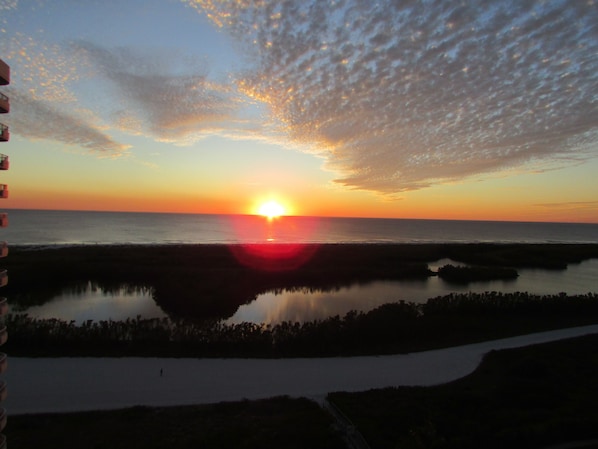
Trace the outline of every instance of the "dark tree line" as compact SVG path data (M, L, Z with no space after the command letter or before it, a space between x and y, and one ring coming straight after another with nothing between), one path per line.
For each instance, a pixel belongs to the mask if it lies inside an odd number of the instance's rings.
M305 323L285 322L273 326L252 323L228 324L215 320L201 323L187 320L155 319L129 319L125 321L87 321L80 325L57 319L35 319L22 314L11 314L6 318L11 334L5 350L14 355L45 356L78 355L103 356L246 357L301 357L401 353L449 346L562 327L598 323L598 294L572 295L563 294L542 296L525 293L483 293L453 294L428 300L425 304L402 302L386 304L368 312L351 311L343 317L337 316Z
M512 280L518 278L518 273L516 269L508 267L495 267L473 266L456 266L449 264L438 269L438 276L444 280L451 283L465 284L476 281L505 280Z
M428 268L428 263L445 258L474 265L473 271L465 272L468 278L499 273L506 267L527 267L563 269L569 264L598 257L598 245L551 244L370 244L275 245L168 245L156 246L142 245L82 246L48 248L14 247L5 262L11 282L2 291L17 309L47 302L66 289L93 282L105 290L127 286L151 290L157 304L173 319L218 320L232 316L239 306L253 301L259 294L278 289L306 289L329 290L356 283L383 280L425 279L436 274Z

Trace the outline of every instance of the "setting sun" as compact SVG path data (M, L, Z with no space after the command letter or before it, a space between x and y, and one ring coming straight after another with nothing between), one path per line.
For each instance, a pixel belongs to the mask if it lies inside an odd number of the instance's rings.
M260 205L258 210L258 214L266 217L270 219L278 217L285 214L285 208L279 203L275 201L269 201Z

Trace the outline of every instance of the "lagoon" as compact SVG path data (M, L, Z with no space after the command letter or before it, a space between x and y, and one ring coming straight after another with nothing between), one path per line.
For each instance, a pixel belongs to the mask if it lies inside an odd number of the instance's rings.
M229 323L246 322L276 324L285 321L305 322L337 315L342 316L352 310L365 312L383 304L402 300L410 302L423 303L429 298L460 292L474 292L499 291L504 293L520 291L543 295L565 292L569 294L582 294L598 291L598 259L591 259L578 264L570 264L566 270L519 269L519 277L512 281L473 282L466 285L450 284L435 276L422 280L380 281L353 284L329 290L307 289L282 289L262 292L252 301L239 307L233 315L224 320ZM13 307L13 312L23 312L37 318L56 318L79 323L89 320L125 320L129 318L161 318L169 316L155 303L151 288L126 287L105 290L90 282L65 291L43 304L20 310ZM457 264L447 258L428 264L433 271L448 263Z

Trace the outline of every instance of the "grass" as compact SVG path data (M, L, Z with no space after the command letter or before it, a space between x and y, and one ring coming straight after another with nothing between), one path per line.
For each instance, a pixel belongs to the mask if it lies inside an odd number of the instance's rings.
M598 374L598 335L584 337L523 348L491 352L476 371L469 376L448 384L431 387L407 387L376 390L360 393L334 393L329 396L356 425L372 448L512 448L540 448L573 441L594 440L598 438L598 385L596 381Z
M120 410L59 414L24 415L11 417L10 422L5 431L10 449L42 447L48 449L136 449L235 448L242 449L265 448L288 449L312 448L333 449L345 448L342 441L332 428L332 419L315 403L306 399L291 399L283 397L264 400L226 403L204 406L193 406L158 408L138 407Z

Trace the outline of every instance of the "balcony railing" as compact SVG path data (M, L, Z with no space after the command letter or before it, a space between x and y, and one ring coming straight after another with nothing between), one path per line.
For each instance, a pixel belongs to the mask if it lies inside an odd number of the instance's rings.
M0 93L0 113L6 113L10 112L10 102L9 97L8 97L2 93Z
M0 198L8 198L9 194L8 187L8 185L4 184L0 184Z
M9 127L6 125L2 123L0 123L0 141L2 141L6 142L10 140L10 136Z
M10 84L10 68L4 61L0 59L0 85L5 85Z

